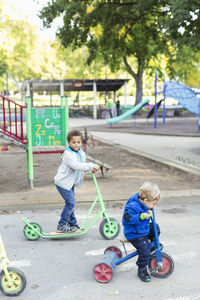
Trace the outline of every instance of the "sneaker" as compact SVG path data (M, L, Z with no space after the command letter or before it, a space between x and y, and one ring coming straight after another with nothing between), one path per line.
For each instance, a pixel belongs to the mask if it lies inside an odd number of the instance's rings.
M68 223L68 225L76 228L76 230L81 231L85 229L82 228L81 230L80 227L78 224L74 225L73 225L70 223Z
M139 267L138 270L138 276L141 280L142 281L147 282L151 281L151 278L147 270L146 266L144 267Z
M75 225L71 223L66 224L71 227L77 227L75 228L80 229L80 226L77 224Z
M57 228L57 232L64 233L68 233L75 232L76 231L76 227L75 226L63 225L58 225Z
M79 230L80 230L80 226L78 224L73 226L75 227L75 228Z

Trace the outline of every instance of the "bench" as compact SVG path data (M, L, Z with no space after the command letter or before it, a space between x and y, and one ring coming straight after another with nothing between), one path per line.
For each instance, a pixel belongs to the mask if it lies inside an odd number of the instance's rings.
M184 115L184 108L180 105L167 105L166 107L165 105L166 112L166 116L171 117L177 116Z

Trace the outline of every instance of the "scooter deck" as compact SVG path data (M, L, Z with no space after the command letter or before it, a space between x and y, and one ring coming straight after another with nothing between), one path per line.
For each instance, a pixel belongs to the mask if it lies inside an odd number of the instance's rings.
M43 233L42 231L41 237L49 239L54 239L65 238L76 237L81 236L85 234L86 234L87 231L83 230L76 230L78 231L67 233L53 232L47 233Z
M63 235L67 236L70 235L71 237L72 234L79 233L83 233L83 230L77 230L74 232L68 232L70 233L62 232L51 232L47 234L50 235L62 235L63 237Z

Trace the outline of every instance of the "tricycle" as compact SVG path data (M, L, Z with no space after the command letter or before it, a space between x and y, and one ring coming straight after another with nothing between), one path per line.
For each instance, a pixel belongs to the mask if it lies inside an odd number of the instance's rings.
M132 253L128 254L126 248L125 244L130 242L126 240L119 240L122 244L124 249L125 255L123 258L121 249L115 246L110 246L105 249L103 257L100 263L96 264L93 269L93 275L96 280L101 283L105 283L109 282L112 278L117 266L121 264L138 255L137 250L134 250ZM149 262L149 266L148 264L150 274L155 277L160 278L165 278L171 275L174 269L174 263L172 258L167 254L163 252L163 245L159 242L159 238L155 218L155 214L152 208L152 215L150 218L153 225L154 237L153 241L149 240L149 244L151 255Z

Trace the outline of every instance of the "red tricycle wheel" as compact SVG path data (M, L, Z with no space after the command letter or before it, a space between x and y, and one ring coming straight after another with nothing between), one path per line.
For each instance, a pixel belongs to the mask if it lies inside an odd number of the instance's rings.
M105 283L109 282L112 278L113 272L112 273L112 268L108 265L104 263L99 263L101 264L97 264L93 269L93 275L96 280L101 283Z
M122 253L121 249L117 248L119 247L114 246L110 246L106 248L104 252L105 255L106 251L111 251L116 252L116 253L120 259L121 257L122 259Z
M171 257L165 253L163 251L162 253L162 257L163 265L164 269L163 270L159 270L154 273L153 271L157 266L157 262L155 253L151 256L149 264L149 269L152 275L153 276L159 278L165 278L172 274L172 273L174 269L174 263Z

